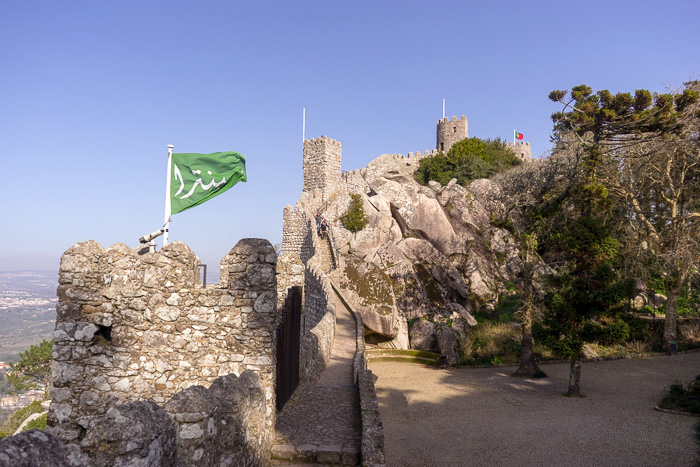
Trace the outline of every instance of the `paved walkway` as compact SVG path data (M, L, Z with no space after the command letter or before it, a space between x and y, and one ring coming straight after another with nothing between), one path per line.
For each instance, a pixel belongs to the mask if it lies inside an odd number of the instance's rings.
M353 381L352 363L355 353L356 345L354 317L336 296L336 331L331 360L318 382L299 387L295 392L277 417L275 445L273 449L273 456L295 462L314 462L332 464L354 465L359 463L361 432L358 391ZM284 461L277 460L277 465L283 465Z
M681 355L583 363L581 385L585 398L565 398L570 364L543 365L547 378L535 380L513 378L508 376L515 368L453 369L441 370L416 364L397 362L370 362L370 369L378 376L377 390L384 429L387 466L576 466L692 466L699 459L698 447L693 434L698 418L655 411L653 407L659 402L670 384L677 380L687 383L700 373L700 351Z

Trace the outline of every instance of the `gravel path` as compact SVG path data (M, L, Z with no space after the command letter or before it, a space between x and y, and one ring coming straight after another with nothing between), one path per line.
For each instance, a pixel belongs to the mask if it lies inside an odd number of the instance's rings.
M371 362L369 367L378 377L377 390L385 437L387 466L581 466L691 466L698 460L698 449L693 436L693 428L698 418L659 412L653 409L663 396L666 388L677 379L687 383L700 373L700 352L684 355L585 363L582 369L582 392L587 397L578 399L564 397L569 371L569 364L542 365L549 377L538 380L523 380L507 376L516 368L454 369L442 370L422 365L398 362Z

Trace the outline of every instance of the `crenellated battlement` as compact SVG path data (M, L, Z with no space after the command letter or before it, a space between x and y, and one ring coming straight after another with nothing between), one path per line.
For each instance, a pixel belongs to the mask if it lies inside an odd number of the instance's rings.
M447 118L449 117L442 117L444 118L438 120L437 123L438 125L445 124L445 123L451 121ZM465 115L461 115L460 120L459 118L460 121L465 120L463 121L468 121L468 120ZM451 122L457 122L457 120L456 116L452 116Z
M199 258L182 242L170 243L159 251L140 255L122 243L105 248L93 241L78 243L64 253L60 263L56 328L54 333L52 401L48 417L49 431L64 442L78 443L88 423L106 414L110 408L133 401L146 400L163 403L179 391L195 385L209 386L218 377L253 370L264 383L267 419L265 433L274 432L275 330L277 297L275 269L276 254L268 241L260 239L243 239L223 259L221 285L202 288L198 270Z
M437 121L437 127L436 150L447 153L454 144L468 137L468 120L463 114L458 121L455 115L453 116L451 121L446 117Z
M527 162L532 160L531 155L531 148L529 142L518 142L512 143L508 142L507 146L522 162Z
M304 147L311 146L323 146L336 147L340 150L342 146L341 142L325 136L320 136L320 137L304 140Z
M319 200L322 202L328 199L333 194L338 192L340 185L342 146L340 142L324 136L308 140L304 140L303 155L303 167L304 177L303 192L308 192L318 196Z

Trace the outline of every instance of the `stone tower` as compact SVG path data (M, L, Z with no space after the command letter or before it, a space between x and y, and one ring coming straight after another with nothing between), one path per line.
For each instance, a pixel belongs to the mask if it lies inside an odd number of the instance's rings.
M324 136L304 141L303 152L303 192L314 192L319 189L321 197L325 200L338 190L341 182L341 156L342 150L340 142Z
M437 121L437 138L436 149L446 154L452 146L453 144L466 138L468 138L468 120L463 114L458 121L454 115L451 121L446 117Z
M531 159L531 148L529 142L518 142L514 143L508 143L508 148L523 162L529 162Z

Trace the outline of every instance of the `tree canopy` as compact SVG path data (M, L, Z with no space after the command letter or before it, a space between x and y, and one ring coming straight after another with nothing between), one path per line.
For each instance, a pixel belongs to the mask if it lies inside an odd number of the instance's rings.
M451 179L456 178L458 183L464 187L472 181L481 178L487 178L506 169L520 164L521 162L500 138L494 140L472 137L459 141L452 146L447 155L440 153L432 157L422 159L415 176L418 182L425 185L432 180L445 186Z
M8 379L13 387L13 392L17 393L42 386L48 390L51 383L51 365L53 340L50 341L44 340L38 344L33 345L25 352L20 353L20 361L11 365L11 373L8 374Z
M612 212L610 227L615 230L625 252L626 268L636 275L663 278L668 296L664 334L664 346L676 340L677 302L683 286L698 269L700 254L700 107L698 100L699 82L688 82L682 91L660 94L642 90L614 95L606 90L596 92L584 85L573 87L570 94L565 91L553 91L549 96L552 101L562 104L564 109L553 114L555 140L560 148L578 147L582 155L582 168L588 178L582 188L591 193L605 191Z

